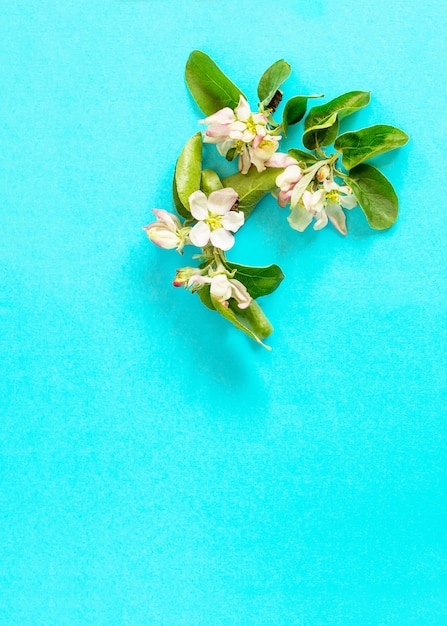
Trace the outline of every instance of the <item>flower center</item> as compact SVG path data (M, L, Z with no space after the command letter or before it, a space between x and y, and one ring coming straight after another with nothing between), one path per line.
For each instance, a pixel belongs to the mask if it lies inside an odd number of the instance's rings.
M328 192L327 191L325 201L326 199L326 203L338 203L339 201L339 194L336 190L332 190Z
M208 225L209 226L211 231L217 230L218 229L222 227L222 216L218 215L215 215L210 213L208 217L204 220Z
M252 118L250 117L246 122L246 127L249 132L256 134L256 126Z

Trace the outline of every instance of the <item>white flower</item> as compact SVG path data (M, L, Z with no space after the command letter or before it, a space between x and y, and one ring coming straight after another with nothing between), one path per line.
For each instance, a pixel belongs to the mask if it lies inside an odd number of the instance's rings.
M189 239L195 246L202 248L210 242L215 247L225 251L230 249L234 244L234 237L232 233L236 232L244 223L244 216L243 212L231 210L239 196L233 188L225 188L213 192L207 197L200 189L189 196L189 203L192 216L198 221L189 232Z
M153 209L152 212L157 216L157 221L151 223L144 228L149 239L158 246L165 249L171 249L176 248L180 250L184 243L181 231L182 226L178 218L174 215L162 209Z
M228 278L227 274L223 273L219 273L211 277L209 276L203 276L199 274L192 276L189 280L188 287L199 288L205 284L209 284L211 296L228 307L228 301L231 297L236 300L240 309L244 309L248 307L252 301L252 298L243 284L235 278Z

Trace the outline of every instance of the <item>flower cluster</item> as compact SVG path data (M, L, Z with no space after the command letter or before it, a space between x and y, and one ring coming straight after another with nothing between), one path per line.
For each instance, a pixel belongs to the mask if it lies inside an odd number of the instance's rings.
M237 155L239 171L246 175L251 165L255 166L258 172L264 171L270 164L270 159L278 149L279 142L282 138L275 130L270 127L267 115L261 112L253 113L246 99L240 94L239 103L234 110L228 107L221 109L212 115L199 122L208 126L204 136L204 142L215 144L220 154L229 160L233 160Z
M229 250L234 244L234 235L244 223L244 214L237 209L238 195L233 188L224 188L210 193L208 199L203 191L197 190L188 197L191 215L195 224L190 227L186 222L182 224L177 216L162 209L152 209L157 219L144 228L149 239L160 248L175 249L181 253L184 246L189 244L202 249L204 262L200 268L186 267L178 269L173 282L173 286L189 288L195 293L205 286L209 286L210 296L227 308L232 297L240 309L247 309L253 300L243 283L234 278L236 271L225 268L223 252Z
M346 217L342 209L353 209L357 204L357 200L349 186L341 185L334 181L332 168L325 163L316 171L315 175L303 190L301 195L293 205L291 213L288 219L292 227L302 233L311 222L315 219L314 229L319 230L325 227L329 220L341 234L347 235ZM294 190L303 179L303 171L296 161L289 165L276 179L276 184L278 188L277 196L279 206L284 207L293 202Z

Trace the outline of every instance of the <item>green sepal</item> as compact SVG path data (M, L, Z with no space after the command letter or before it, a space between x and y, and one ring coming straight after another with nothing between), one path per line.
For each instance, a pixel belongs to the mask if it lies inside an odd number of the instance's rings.
M313 150L317 147L327 146L333 143L338 135L339 121L345 117L352 114L367 105L370 100L370 93L361 91L353 91L341 95L327 103L312 108L305 120L305 131L303 137L303 143L306 148Z
M208 116L225 107L236 108L239 102L240 95L243 95L240 89L228 78L211 58L206 54L198 50L194 50L190 55L186 64L185 73L185 79L192 96L204 114Z
M283 168L268 168L262 172L258 172L256 168L252 166L247 174L236 173L222 180L223 186L232 188L239 194L239 201L238 210L243 211L246 218L250 215L253 210L266 194L276 189L276 177L282 173Z
M258 95L261 105L267 108L274 97L280 86L289 76L291 72L291 67L285 60L278 60L269 67L264 73L259 81L258 90Z
M210 169L206 169L202 171L201 178L201 189L207 196L214 191L219 190L223 188L222 182L216 172Z
M393 187L387 178L376 168L368 164L360 164L351 170L349 174L345 179L347 183L351 188L358 202L366 217L369 224L373 229L380 230L386 229L392 226L396 221L398 214L398 199Z
M272 349L261 341L271 334L273 328L257 303L253 300L246 309L239 309L235 300L231 298L227 307L211 296L212 303L216 311L233 324L236 328L270 351Z
M179 213L185 217L190 217L189 204L189 196L200 188L201 184L202 148L202 136L199 131L187 141L177 161L175 170L174 181L174 202L176 202L176 197L187 213Z
M279 266L275 264L262 267L247 266L227 261L225 261L225 266L230 270L236 270L234 278L240 281L247 289L250 295L255 299L269 294L276 290L284 278L284 274Z
M347 132L339 136L336 140L334 145L335 149L343 153L342 161L343 165L348 171L363 162L388 151L399 148L407 143L409 139L408 135L398 128L388 125L379 124L356 131Z
M323 94L319 95L311 96L295 96L288 100L283 111L282 126L284 135L287 136L288 126L298 123L304 116L306 112L308 100L310 98L318 98L323 97Z

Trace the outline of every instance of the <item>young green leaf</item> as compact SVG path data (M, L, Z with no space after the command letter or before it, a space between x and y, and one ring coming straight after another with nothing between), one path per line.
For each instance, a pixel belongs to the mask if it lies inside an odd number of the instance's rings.
M222 71L210 57L201 51L195 50L190 55L187 62L185 70L185 79L188 87L194 99L203 112L208 116L225 107L236 108L238 104L241 91Z
M201 190L208 196L212 192L223 188L222 182L216 172L210 169L202 170L201 181Z
M231 301L228 307L223 304L211 296L212 303L217 312L233 324L238 329L242 331L252 339L270 351L271 348L263 343L262 340L271 333L273 329L257 303L254 300L246 310L237 309ZM249 314L248 309L253 309Z
M273 333L273 328L270 322L265 315L257 302L254 299L246 309L240 309L237 304L236 300L230 299L229 304L229 308L233 310L236 314L237 318L254 331L259 338L264 339Z
M180 200L178 193L175 178L175 174L174 176L172 186L173 199L174 205L178 214L183 217L187 219L191 217L190 210L186 209Z
M335 149L339 150L343 153L342 162L345 168L349 170L363 162L383 153L400 147L406 144L409 138L407 134L399 129L388 125L375 125L370 127L356 131L344 133L337 138L334 145Z
M291 157L296 159L298 162L302 161L308 165L313 164L319 161L319 158L313 154L308 152L297 149L291 149L287 151Z
M246 218L249 216L255 207L266 194L276 189L276 179L284 169L278 168L268 168L262 172L258 172L255 167L251 167L247 174L236 173L222 180L224 187L232 187L239 194L239 204L238 209L244 212Z
M355 196L366 217L369 224L373 229L382 230L388 228L394 224L397 218L398 212L398 199L393 187L386 177L376 168L368 164L360 164L352 169L346 179L347 184L350 185Z
M200 188L201 182L202 146L202 137L200 132L189 139L185 145L177 161L174 178L174 184L178 199L188 213L189 211L189 196Z
M279 60L274 63L265 71L260 80L258 87L258 95L261 105L267 108L274 97L280 86L289 76L291 72L291 67L285 60Z
M309 98L318 98L323 96L322 94L317 96L295 96L288 100L283 111L282 127L285 137L287 134L288 126L298 123L305 115L307 106L307 102Z
M309 113L305 121L305 132L303 136L303 143L305 147L312 150L319 146L326 146L332 144L337 137L340 120L366 106L370 100L370 93L361 91L353 91L341 95L327 103L312 108Z
M226 261L225 264L228 269L237 271L234 278L240 281L247 289L251 296L255 299L259 297L267 295L273 292L279 285L283 279L284 275L281 269L278 265L274 264L262 267L256 267L246 266Z

